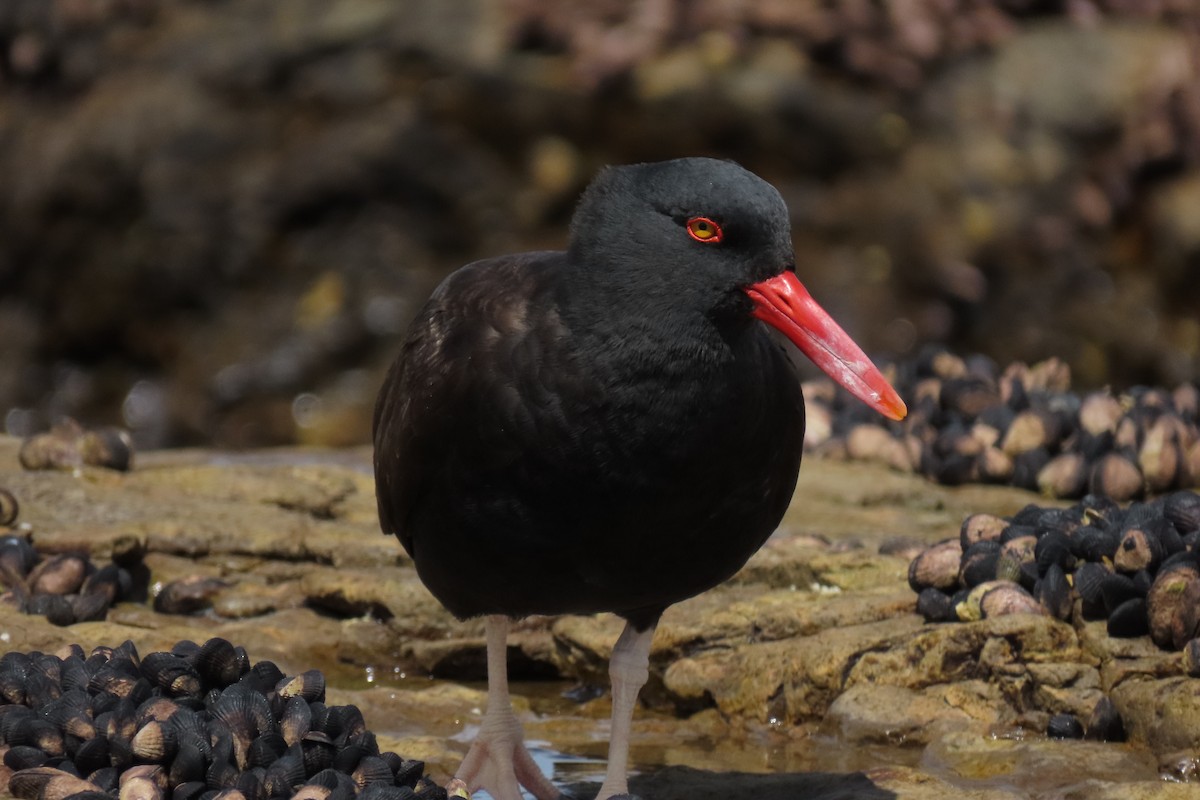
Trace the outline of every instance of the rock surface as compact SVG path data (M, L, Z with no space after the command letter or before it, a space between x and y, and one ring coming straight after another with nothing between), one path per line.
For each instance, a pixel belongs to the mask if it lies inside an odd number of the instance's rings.
M792 510L768 545L728 584L667 610L657 634L631 752L648 797L768 797L801 790L820 797L991 798L1030 796L1082 797L1083 786L1122 797L1115 785L1155 786L1158 774L1184 775L1200 744L1200 679L1187 677L1181 654L1161 651L1148 639L1110 640L1101 622L1075 627L1042 615L1017 615L960 624L928 625L914 611L915 599L906 582L909 559L923 546L954 533L968 512L1013 513L1032 499L1023 491L994 487L941 487L875 466L812 460L805 466ZM291 673L319 667L329 678L331 702L358 704L387 747L425 760L444 776L452 772L483 709L484 645L479 621L456 622L423 590L399 544L378 532L366 452L278 451L235 455L180 451L143 454L135 471L22 472L16 464L17 440L0 437L0 484L20 499L19 524L43 554L83 549L100 561L123 536L144 541L151 594L173 579L198 573L224 582L207 609L191 615L157 613L147 603L119 602L104 621L58 627L0 602L0 641L5 649L54 651L70 641L89 647L132 639L143 653L219 634ZM607 659L621 622L604 616L527 619L517 626L509 649L514 688L529 737L577 758L605 757ZM1106 695L1117 706L1130 738L1129 746L1043 739L1049 716L1066 711L1084 720ZM593 780L601 766L547 754L563 782ZM774 773L751 780L731 773Z

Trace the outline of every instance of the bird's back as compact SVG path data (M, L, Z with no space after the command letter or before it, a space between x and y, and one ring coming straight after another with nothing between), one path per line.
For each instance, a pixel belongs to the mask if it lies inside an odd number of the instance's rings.
M560 279L566 263L562 253L532 253L479 262L452 274L419 313L376 404L374 433L378 504L384 531L398 535L430 590L458 616L609 611L649 622L667 605L707 589L735 572L775 528L792 495L801 454L803 408L799 386L788 359L757 322L750 321L728 337L693 321L682 324L618 314L586 327L566 307Z

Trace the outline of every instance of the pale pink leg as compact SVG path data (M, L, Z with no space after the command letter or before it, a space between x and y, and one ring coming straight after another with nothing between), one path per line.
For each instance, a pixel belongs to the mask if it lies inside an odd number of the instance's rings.
M496 800L522 800L520 787L524 787L539 800L558 800L561 794L541 772L524 746L522 727L513 710L508 690L506 655L508 630L511 622L507 616L489 616L486 624L488 688L487 709L478 735L447 789L452 797L469 797L468 791L484 789Z
M655 627L639 632L628 622L615 646L610 663L610 677L612 685L612 718L608 761L605 780L597 796L597 800L607 800L611 797L628 793L627 773L628 765L628 751L634 710L639 692L647 680L649 653Z

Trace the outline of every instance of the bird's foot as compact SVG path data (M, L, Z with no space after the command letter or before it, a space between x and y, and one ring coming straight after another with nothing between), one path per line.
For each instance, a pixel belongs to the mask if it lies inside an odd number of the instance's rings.
M480 737L475 740L455 776L446 786L449 797L469 800L471 790L484 789L496 800L522 800L521 788L527 789L538 800L562 800L562 795L537 766L522 742L503 738Z

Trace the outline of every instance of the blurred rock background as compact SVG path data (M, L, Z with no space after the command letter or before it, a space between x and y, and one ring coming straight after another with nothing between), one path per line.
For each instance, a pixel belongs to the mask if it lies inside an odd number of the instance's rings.
M793 211L800 277L874 355L903 358L932 341L1006 360L1059 356L1071 364L1077 388L1197 380L1200 367L1200 3L1183 0L849 0L677 0L537 2L530 0L5 0L0 3L0 414L7 432L24 436L66 413L92 424L126 424L142 448L201 443L233 448L297 442L340 445L367 441L373 395L416 307L444 273L469 260L518 249L562 246L575 196L602 164L700 154L734 158L779 186Z

